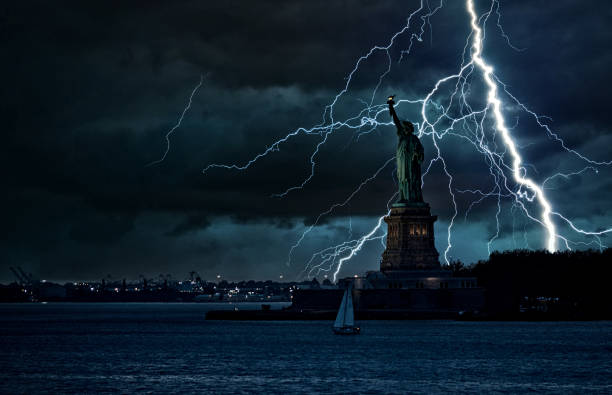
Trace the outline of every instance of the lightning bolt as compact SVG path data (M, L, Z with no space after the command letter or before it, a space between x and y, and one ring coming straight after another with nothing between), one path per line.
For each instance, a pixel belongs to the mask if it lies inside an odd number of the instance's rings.
M516 182L532 190L542 209L542 221L547 229L548 235L547 249L551 252L556 251L556 245L557 239L555 226L550 218L551 214L551 206L544 193L543 189L531 179L522 175L522 159L511 136L509 131L505 125L505 121L501 111L501 101L497 96L498 87L492 76L493 72L493 68L485 62L482 56L483 38L482 30L478 24L478 18L474 8L473 0L467 0L467 9L471 19L471 25L473 33L472 60L481 70L485 81L489 88L487 99L488 104L492 107L497 130L500 134L513 159L512 166L514 178Z
M186 106L183 110L176 124L167 132L165 136L166 146L165 150L161 158L157 160L153 161L145 166L148 167L158 164L164 161L168 154L170 150L170 136L180 127L183 120L186 114L189 110L191 108L193 97L203 84L205 78L203 74L201 74L198 84L193 88L189 97L188 102Z
M395 159L395 155L389 159L370 177L365 180L342 202L333 204L330 208L323 212L319 214L313 223L303 232L301 236L294 245L290 248L286 265L290 266L294 250L299 247L299 246L306 236L309 233L317 226L319 222L325 215L329 215L331 213L337 208L342 207L349 203L353 198L365 185L376 178L381 172L385 168ZM351 232L352 235L352 229Z
M432 157L425 169L422 180L423 186L434 165L439 164L448 181L448 190L453 209L447 230L447 246L444 251L444 260L448 265L452 246L452 232L459 210L455 193L474 195L465 213L465 221L473 208L487 199L496 199L496 230L487 243L488 252L500 234L500 218L503 200L511 200L511 216L520 211L529 220L542 227L546 235L545 247L549 251L557 251L559 239L568 250L572 245L604 247L599 237L612 232L612 228L596 231L584 230L560 213L553 210L552 205L545 193L545 186L556 178L577 176L589 171L597 172L599 166L612 166L612 161L596 161L567 146L563 139L550 128L546 121L547 117L538 114L523 104L494 73L494 69L483 57L486 24L492 15L496 15L496 26L510 48L519 51L523 50L512 45L502 26L499 0L491 0L489 9L480 16L475 12L474 0L465 0L470 30L463 49L461 64L456 73L440 78L426 94L419 98L398 100L396 106L420 106L420 122L414 122L420 139L429 138L434 148ZM211 164L203 168L203 173L216 169L244 171L258 161L279 150L282 144L300 134L319 137L310 156L310 172L301 182L274 196L282 197L302 188L314 177L320 148L327 143L330 135L340 130L352 130L354 141L382 127L393 126L392 122L379 119L386 115L386 104L374 104L376 94L393 66L391 51L401 35L410 34L407 48L400 51L398 63L411 54L414 44L422 42L427 28L431 29L431 19L443 6L442 0L433 10L427 2L422 0L419 7L409 15L404 26L392 36L386 44L374 46L358 59L346 78L344 86L324 109L321 122L313 127L299 127L272 143L245 163ZM519 152L520 148L510 132L519 127L518 122L511 128L507 127L503 111L502 95L506 96L512 104L528 115L566 152L587 163L582 170L569 173L557 173L548 177L539 185L528 173L527 168L536 169L524 161ZM453 174L444 157L440 143L449 136L464 142L482 156L482 160L488 167L493 186L489 189L473 188L456 189ZM352 230L348 240L313 253L300 275L309 276L332 273L335 282L343 266L360 252L366 243L376 240L384 241L386 234L381 228L384 216L380 216L371 229L358 238L352 238ZM334 113L337 104L347 93L362 64L380 51L387 56L387 67L380 75L368 101L360 100L362 107L355 115L343 120L337 120ZM349 203L365 185L380 175L392 158L365 180L342 202L334 204L320 214L312 225L305 229L289 250L287 265L291 265L292 255L308 234L314 230L322 217ZM472 81L479 76L483 80L486 90L486 103L477 107L469 101L472 90ZM559 233L553 220L553 216L577 234L593 238L591 242L574 241ZM411 22L419 17L421 22L412 33ZM530 208L535 204L538 208L538 214L532 214ZM526 228L524 232L525 245L529 246ZM445 89L451 84L450 94ZM387 204L387 210L395 196Z

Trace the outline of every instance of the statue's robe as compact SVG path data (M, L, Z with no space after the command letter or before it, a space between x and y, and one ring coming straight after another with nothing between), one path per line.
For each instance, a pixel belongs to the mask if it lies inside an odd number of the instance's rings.
M396 114L394 107L393 97L391 96L388 101L390 114L396 127L399 140L396 154L397 168L397 174L399 186L399 197L398 202L405 202L423 203L421 187L421 164L424 159L424 149L417 136L413 134L412 130L409 132ZM412 124L405 122L413 129Z
M424 152L423 146L415 135L411 133L409 134L403 130L397 132L399 139L396 156L397 166L397 174L399 185L399 201L418 202L423 202L421 187L421 164L423 160Z

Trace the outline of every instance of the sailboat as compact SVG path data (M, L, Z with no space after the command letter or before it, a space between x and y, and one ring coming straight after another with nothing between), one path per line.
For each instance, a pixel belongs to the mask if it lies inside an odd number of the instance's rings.
M361 328L354 326L354 312L352 298L352 294L351 290L352 286L348 286L345 291L337 315L333 328L334 334L359 334Z

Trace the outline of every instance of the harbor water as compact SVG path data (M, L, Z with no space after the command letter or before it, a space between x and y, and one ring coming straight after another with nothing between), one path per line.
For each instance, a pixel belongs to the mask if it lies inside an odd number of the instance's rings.
M337 336L332 333L332 321L251 322L205 321L205 311L214 308L259 308L259 305L180 304L10 304L0 305L0 393L7 393L266 393L507 393L527 392L550 393L612 393L612 322L467 322L445 321L361 321L361 335Z

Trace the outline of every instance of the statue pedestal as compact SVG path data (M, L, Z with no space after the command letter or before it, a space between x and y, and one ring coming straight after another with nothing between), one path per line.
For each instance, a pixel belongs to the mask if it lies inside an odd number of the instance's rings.
M433 225L438 217L430 215L430 206L426 203L397 203L392 206L390 214L383 219L388 225L386 248L383 254L380 270L386 273L417 270L436 271L441 270L438 253L435 247Z

